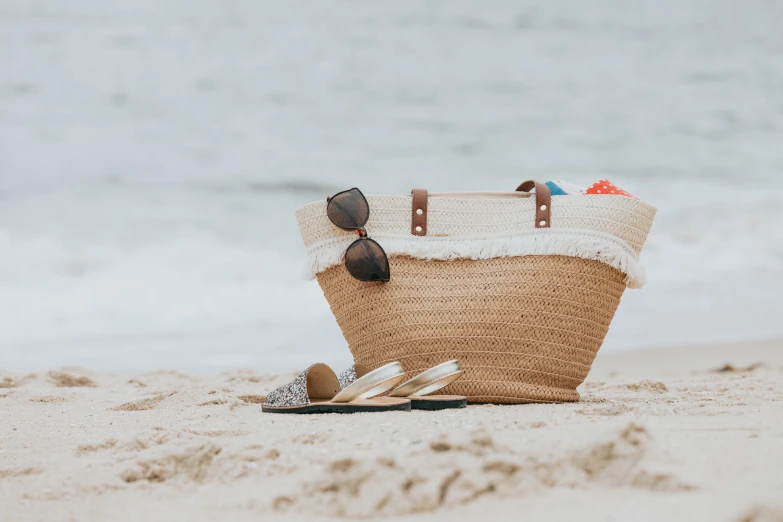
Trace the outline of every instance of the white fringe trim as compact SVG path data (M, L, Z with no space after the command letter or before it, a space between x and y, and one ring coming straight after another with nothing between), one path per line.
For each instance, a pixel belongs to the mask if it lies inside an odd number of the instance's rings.
M384 249L389 256L404 255L423 260L486 259L533 255L561 255L599 261L611 266L626 274L626 284L631 288L641 288L646 282L646 272L635 251L627 244L615 236L595 231L560 229L539 229L525 234L451 238L445 237L381 234L371 235ZM304 274L307 279L313 279L319 273L333 266L343 263L345 250L357 238L352 235L323 241L308 248L308 259Z

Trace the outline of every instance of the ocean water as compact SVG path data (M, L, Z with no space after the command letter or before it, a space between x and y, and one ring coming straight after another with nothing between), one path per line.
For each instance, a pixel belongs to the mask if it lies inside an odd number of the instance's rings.
M436 191L511 190L524 179L564 179L585 185L604 177L660 208L643 257L650 275L647 288L626 293L604 347L605 351L783 337L783 63L783 3L762 1L558 2L375 2L141 1L132 2L1 0L0 5L0 368L25 370L72 364L116 371L173 367L192 372L238 367L286 370L321 360L339 367L351 357L317 284L300 278L304 254L293 215L297 207L355 185L367 193L408 193L414 186Z

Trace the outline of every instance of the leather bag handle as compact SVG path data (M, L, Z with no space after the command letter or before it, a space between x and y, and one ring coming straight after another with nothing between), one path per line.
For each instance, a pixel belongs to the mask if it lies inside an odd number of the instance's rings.
M546 184L531 180L528 180L518 186L515 192L530 192L535 188L536 209L535 228L550 228L551 214L551 192L549 188ZM427 232L427 207L429 194L427 190L423 189L412 189L411 226L411 234L418 236L426 236Z
M516 190L518 191L529 192L535 188L536 206L536 215L535 228L550 228L551 222L551 192L549 188L546 184L531 180L528 180L519 185Z
M427 235L427 213L428 191L423 189L412 189L412 210L411 231L412 235L423 236Z

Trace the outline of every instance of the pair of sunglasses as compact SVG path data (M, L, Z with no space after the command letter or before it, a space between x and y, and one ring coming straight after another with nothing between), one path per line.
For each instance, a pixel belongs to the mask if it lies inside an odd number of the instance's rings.
M365 197L357 187L327 197L327 215L332 223L342 229L357 232L360 237L347 248L345 255L345 266L349 273L355 278L361 281L370 282L380 281L385 282L390 281L390 275L388 259L386 253L378 243L368 237L364 227L369 218L370 212L369 205Z

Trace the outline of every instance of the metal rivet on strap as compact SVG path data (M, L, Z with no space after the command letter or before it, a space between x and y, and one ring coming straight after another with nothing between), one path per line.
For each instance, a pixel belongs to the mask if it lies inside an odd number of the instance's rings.
M420 226L416 226L415 230L418 232L421 232L422 231L422 227Z
M547 208L547 206L545 205L541 205L540 209L541 211L545 211Z
M421 209L417 209L416 211L417 215L421 215L423 214L423 210Z

